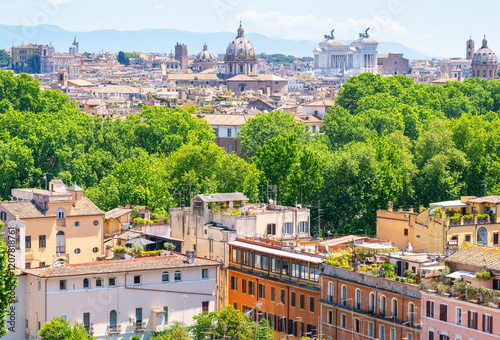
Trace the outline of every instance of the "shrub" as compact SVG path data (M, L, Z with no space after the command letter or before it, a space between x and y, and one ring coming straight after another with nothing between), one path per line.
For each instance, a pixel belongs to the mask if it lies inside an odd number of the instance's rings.
M136 251L132 248L125 248L125 253L129 255L133 255L135 252Z
M454 291L457 295L465 294L467 285L462 279L456 279L453 285Z
M405 277L410 277L414 274L412 270L408 269L406 271L405 269L404 275L405 273Z
M137 225L143 225L145 224L145 220L143 218L137 217L139 218L134 218L133 221L134 224Z
M175 250L176 246L173 243L169 242L165 242L164 245L164 249L170 251L171 251Z
M478 219L479 220L487 220L489 215L487 214L479 214L477 215Z
M117 254L121 253L125 253L125 247L117 245L115 246L114 246L112 250L113 252L113 253Z
M479 280L483 280L487 281L491 278L492 274L490 271L483 271L481 272L476 272L476 276Z
M455 215L450 217L449 216L449 220L452 222L458 222L460 219L460 215Z

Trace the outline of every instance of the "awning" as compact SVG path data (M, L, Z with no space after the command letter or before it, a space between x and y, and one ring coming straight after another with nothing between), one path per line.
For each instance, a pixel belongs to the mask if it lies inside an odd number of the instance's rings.
M155 308L157 309L152 309L152 312L158 314L162 314L167 312L165 310L160 308Z
M476 274L472 272L463 270L458 270L460 271L456 271L445 276L447 277L455 279L459 279L463 276L467 276L475 278L476 276Z

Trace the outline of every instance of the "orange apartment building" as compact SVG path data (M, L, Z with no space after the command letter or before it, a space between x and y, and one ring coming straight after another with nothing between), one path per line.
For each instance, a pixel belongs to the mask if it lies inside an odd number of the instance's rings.
M416 340L421 338L420 313L420 292L418 286L359 272L323 264L321 271L321 298L320 303L321 327L319 331L320 339L332 340L339 339Z
M236 309L245 313L255 320L267 319L275 333L275 339L298 339L302 337L319 338L318 330L320 322L319 306L320 294L320 280L319 276L320 268L323 258L317 255L275 247L258 242L236 240L229 243L231 254L228 270L229 285L228 302Z

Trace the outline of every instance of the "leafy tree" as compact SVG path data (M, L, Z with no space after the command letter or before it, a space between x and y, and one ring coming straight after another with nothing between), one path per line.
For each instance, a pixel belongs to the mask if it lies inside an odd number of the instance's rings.
M6 334L9 327L11 327L6 321L8 322L8 316L10 312L9 306L13 303L15 295L14 290L17 285L17 279L14 273L14 268L9 262L9 249L4 241L3 233L0 233L0 337ZM0 222L0 229L4 228L4 224Z
M207 334L215 331L215 339L220 339L227 337L231 339L252 340L256 339L257 337L255 333L257 331L258 338L265 339L273 334L268 322L264 319L261 323L251 322L248 316L230 306L228 306L217 312L205 312L193 317L194 325L190 327L194 340L203 340Z
M0 50L0 68L9 68L11 65L11 58L9 54L4 50Z
M305 125L296 123L291 114L279 111L273 111L267 114L261 113L256 116L256 117L249 119L247 123L242 126L237 136L237 138L240 142L243 157L249 159L255 156L259 148L269 142L272 138L285 135L296 135L298 143L304 144L311 140L311 136L306 130Z
M121 64L125 65L129 65L130 64L129 57L128 59L123 51L119 51L117 58L117 61Z
M191 339L188 334L188 329L184 323L176 321L169 327L165 331L155 332L151 335L151 340L187 340Z
M50 321L45 323L41 329L39 333L43 340L64 340L68 339L73 340L79 340L96 339L88 335L86 330L82 324L76 324L72 327L70 322L60 317L55 317Z

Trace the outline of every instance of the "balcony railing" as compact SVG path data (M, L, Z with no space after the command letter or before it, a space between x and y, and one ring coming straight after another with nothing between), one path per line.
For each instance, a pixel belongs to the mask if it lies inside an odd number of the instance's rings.
M107 327L106 334L111 335L116 335L121 333L121 325L108 325Z
M145 322L135 322L134 325L134 331L137 332L141 332L145 330L145 326L146 326Z

